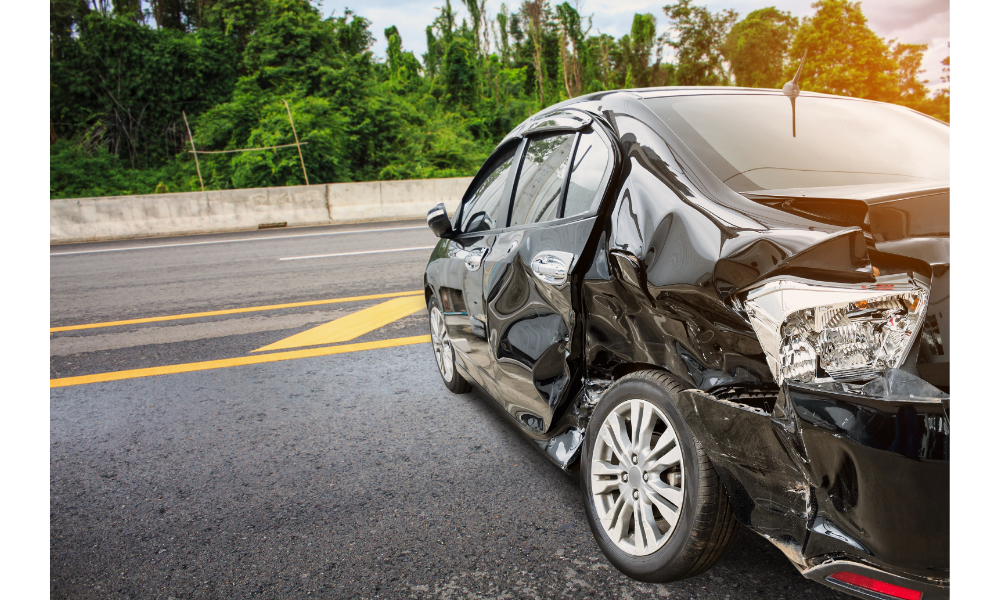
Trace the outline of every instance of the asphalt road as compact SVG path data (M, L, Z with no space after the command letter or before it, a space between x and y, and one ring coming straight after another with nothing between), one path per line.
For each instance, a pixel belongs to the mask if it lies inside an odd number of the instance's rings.
M140 369L216 361L217 368L53 387L50 394L51 594L53 598L471 598L847 598L800 577L777 547L743 529L725 558L707 574L670 585L642 584L621 575L605 560L587 528L577 484L526 442L478 394L451 395L439 380L428 344L395 345L394 341L427 335L426 317L419 311L345 341L318 348L386 346L297 359L287 350L254 350L392 300L380 298L52 332L50 370L53 381ZM435 238L418 222L270 231L53 247L51 260L51 327L60 327L421 290L422 270L430 250L380 252L433 245ZM375 251L382 253L290 260L280 258ZM263 355L275 361L244 365L247 357Z

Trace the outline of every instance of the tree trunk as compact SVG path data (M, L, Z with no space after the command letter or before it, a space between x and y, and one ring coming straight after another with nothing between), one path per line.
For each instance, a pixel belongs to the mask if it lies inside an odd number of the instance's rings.
M545 107L544 94L544 80L541 61L541 23L542 11L544 0L534 0L526 3L526 7L529 19L529 32L531 36L534 47L534 60L539 87L540 99L542 106Z

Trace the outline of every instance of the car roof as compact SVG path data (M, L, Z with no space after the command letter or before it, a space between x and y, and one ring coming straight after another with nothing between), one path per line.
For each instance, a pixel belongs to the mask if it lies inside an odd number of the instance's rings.
M508 133L497 147L494 152L516 137L533 123L555 113L569 109L581 111L599 118L604 118L590 103L612 96L621 95L632 97L640 101L650 99L659 98L689 96L761 95L784 96L784 92L780 89L727 86L661 86L646 88L635 88L601 91L569 99L547 107L530 116ZM800 91L798 97L824 98L893 105L916 113L931 119L939 120L908 107L868 99L806 91Z
M546 108L529 117L507 136L505 141L532 122L544 118L548 115L561 110L572 109L579 110L597 116L601 115L587 104L612 96L626 95L641 101L649 99L688 96L762 95L781 96L788 97L781 89L726 86L662 86L646 88L632 88L597 92L569 99ZM905 106L869 99L807 91L801 91L797 97L824 98L890 105L913 112L930 119L940 120Z
M733 95L783 95L782 91L777 89L724 86L662 86L660 87L619 89L597 92L568 99L545 108L530 116L507 134L497 148L505 144L511 139L517 136L532 123L543 119L552 114L569 109L578 110L596 116L601 115L587 104L610 96L623 95L642 100L656 98L678 96ZM855 100L859 99L812 92L801 92L799 96L841 98Z
M604 96L617 93L626 93L642 99L677 96L712 95L745 95L749 94L772 95L783 95L783 90L772 88L759 88L728 86L660 86L662 87L639 88L631 88L605 91L579 97L572 100L585 101L595 96ZM833 98L877 102L873 100L808 91L800 91L799 96L804 97Z

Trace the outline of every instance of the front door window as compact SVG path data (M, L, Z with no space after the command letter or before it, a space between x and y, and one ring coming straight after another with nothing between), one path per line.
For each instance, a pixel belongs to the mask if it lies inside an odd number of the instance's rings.
M463 211L461 232L485 231L502 228L503 224L497 223L504 203L504 191L506 187L507 177L513 165L516 152L517 144L510 144L506 151L492 158L492 169L484 178L465 204Z

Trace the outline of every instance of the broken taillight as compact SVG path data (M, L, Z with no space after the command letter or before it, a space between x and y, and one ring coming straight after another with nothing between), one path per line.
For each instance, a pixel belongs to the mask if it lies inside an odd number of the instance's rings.
M840 571L828 577L828 578L854 587L879 593L888 596L905 600L919 600L924 596L922 592L885 582L880 581L860 574L844 571Z
M802 383L863 382L876 379L887 370L899 368L917 338L926 312L928 288L924 281L901 274L884 277L879 285L859 285L809 281L790 278L769 280L748 293L745 308L777 383L790 380Z

